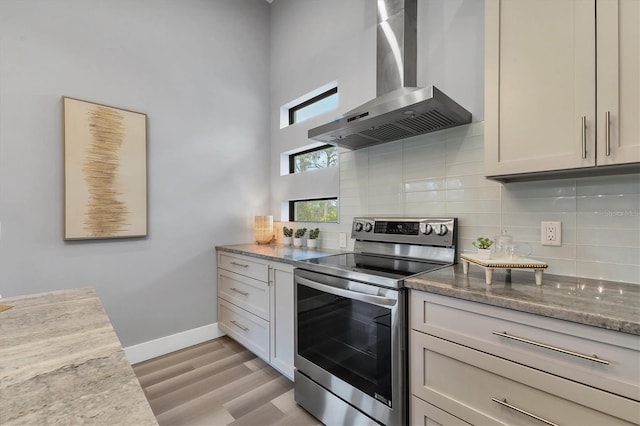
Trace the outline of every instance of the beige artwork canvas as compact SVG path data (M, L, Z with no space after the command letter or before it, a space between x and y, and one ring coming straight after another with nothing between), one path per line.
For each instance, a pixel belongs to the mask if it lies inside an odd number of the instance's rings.
M64 134L64 240L142 237L147 235L147 161L146 114L125 110L63 96Z

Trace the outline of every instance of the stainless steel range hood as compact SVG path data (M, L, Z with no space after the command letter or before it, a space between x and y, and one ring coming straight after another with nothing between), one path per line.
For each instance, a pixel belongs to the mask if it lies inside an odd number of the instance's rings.
M453 127L471 122L471 113L433 86L424 88L416 87L417 60L416 56L417 44L417 0L378 0L377 51L377 97L327 124L308 130L308 138L353 150Z

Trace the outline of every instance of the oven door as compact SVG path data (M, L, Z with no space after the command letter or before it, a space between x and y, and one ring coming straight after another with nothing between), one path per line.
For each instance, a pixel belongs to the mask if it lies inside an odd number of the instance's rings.
M384 424L402 424L406 410L406 388L404 378L406 367L406 345L405 292L309 271L297 268L295 272L296 316L296 343L295 366L297 371L358 409Z

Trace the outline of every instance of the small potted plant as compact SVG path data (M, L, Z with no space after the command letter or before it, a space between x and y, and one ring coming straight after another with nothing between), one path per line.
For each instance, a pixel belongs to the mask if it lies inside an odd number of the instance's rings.
M301 247L302 245L302 239L304 236L307 230L307 228L300 228L295 231L295 235L293 241L294 247Z
M307 242L307 246L310 248L316 248L317 246L317 239L319 235L319 231L320 232L318 228L313 229L309 230L309 236Z
M285 226L283 228L283 232L284 236L283 239L283 243L285 246L289 246L292 244L293 236L293 229Z
M478 257L482 259L491 259L491 251L490 247L492 246L493 242L491 239L483 237L478 237L476 241L472 242L472 245L477 248Z

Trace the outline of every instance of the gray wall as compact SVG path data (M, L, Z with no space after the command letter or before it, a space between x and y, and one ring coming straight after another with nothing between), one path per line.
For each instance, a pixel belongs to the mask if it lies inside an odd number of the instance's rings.
M0 242L0 294L6 296L82 286L96 287L124 347L216 322L214 245L251 241L250 225L253 214L264 214L268 207L268 117L269 5L263 0L109 0L1 0L0 5L0 219L2 226ZM62 95L147 113L148 119L149 234L147 238L88 242L63 242L63 186Z

